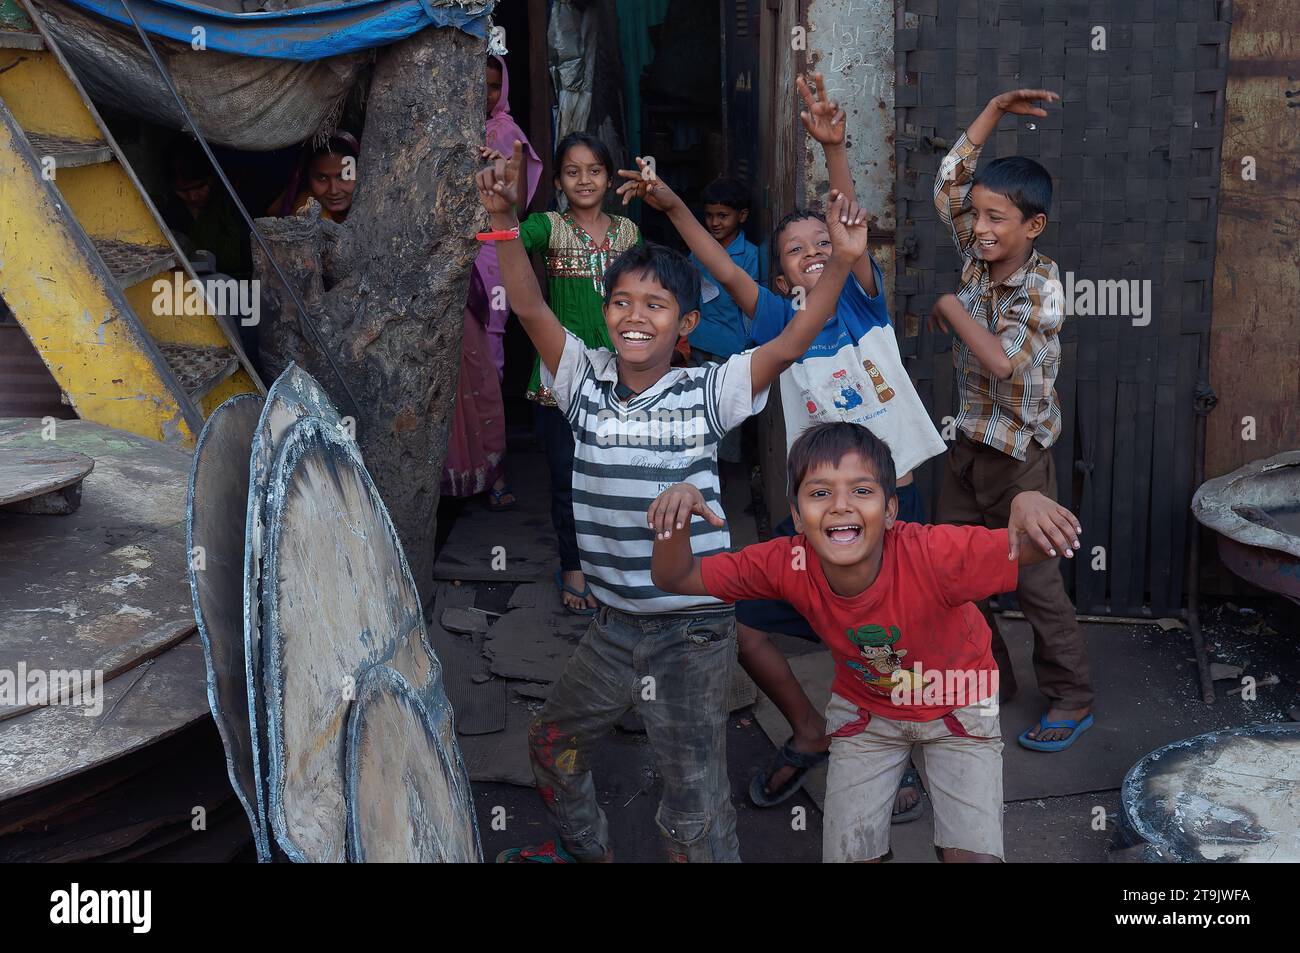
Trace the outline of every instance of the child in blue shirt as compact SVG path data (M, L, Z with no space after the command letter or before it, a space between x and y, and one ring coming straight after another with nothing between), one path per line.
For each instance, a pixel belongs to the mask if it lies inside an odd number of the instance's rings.
M818 423L841 421L864 425L891 448L898 479L899 521L924 522L923 507L910 471L946 448L904 368L886 305L882 274L868 253L856 261L837 302L836 311L805 354L781 375L780 386L788 448L803 431ZM779 221L771 240L775 294L736 267L675 194L660 180L654 193L631 181L619 189L627 202L634 194L669 217L683 239L743 310L752 317L751 338L756 345L775 338L805 305L829 260L830 242L825 217L811 210L796 210ZM736 605L741 664L792 725L794 733L768 770L754 775L749 794L756 806L771 806L794 795L809 769L825 759L830 742L822 715L816 711L768 633L774 632L817 641L815 630L789 604L774 600L745 600ZM826 95L821 75L815 74L816 97L801 75L795 82L807 108L800 116L809 135L823 146L831 189L854 195L844 142L844 113ZM905 774L897 805L897 820L913 819L920 814L919 779L913 769ZM774 529L776 535L794 536L794 525L788 518Z
M688 259L699 272L705 290L699 323L689 338L692 366L702 366L724 363L728 358L751 347L748 318L721 284L693 252ZM756 281L759 274L759 251L744 235L742 228L749 215L750 199L746 187L735 179L719 178L701 192L705 215L705 229L726 252L735 266ZM733 429L719 445L719 460L726 463L742 462L740 429Z

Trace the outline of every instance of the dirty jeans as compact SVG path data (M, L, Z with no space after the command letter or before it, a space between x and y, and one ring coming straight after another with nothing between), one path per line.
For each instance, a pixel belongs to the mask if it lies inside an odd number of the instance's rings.
M736 818L730 795L725 753L726 701L732 663L737 652L733 611L633 615L607 606L600 609L529 731L530 755L538 790L558 829L563 847L580 860L599 860L609 848L607 819L598 804L590 770L591 754L625 712L634 707L643 721L664 784L656 819L671 860L681 862L739 862Z

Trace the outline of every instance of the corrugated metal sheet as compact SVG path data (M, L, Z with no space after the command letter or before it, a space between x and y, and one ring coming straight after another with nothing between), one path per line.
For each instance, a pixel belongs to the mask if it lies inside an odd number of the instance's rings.
M0 417L37 417L52 416L65 419L75 417L72 408L62 403L60 389L19 326L10 319L0 318Z

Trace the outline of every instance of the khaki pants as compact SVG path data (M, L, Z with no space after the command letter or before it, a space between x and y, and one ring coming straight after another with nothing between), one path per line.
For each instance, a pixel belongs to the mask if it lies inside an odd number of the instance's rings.
M1056 500L1056 478L1052 453L1031 440L1026 461L1021 461L961 434L948 452L936 517L938 523L1005 528L1008 524L1012 498L1022 491L1035 490ZM1094 699L1089 660L1079 631L1074 608L1065 590L1057 557L1020 570L1016 597L1034 633L1033 661L1039 689L1055 708L1075 709L1089 707ZM1003 700L1009 699L1017 689L1007 649L987 600L979 604L992 632L992 652L999 668Z
M934 845L939 848L956 848L1003 858L1002 742L997 707L977 704L956 709L944 718L923 722L895 720L868 714L865 727L857 733L832 737L823 822L823 862L867 862L884 856L889 850L892 811L898 787L915 747L921 751L934 813ZM826 710L827 728L832 733L865 716L851 702L833 693Z

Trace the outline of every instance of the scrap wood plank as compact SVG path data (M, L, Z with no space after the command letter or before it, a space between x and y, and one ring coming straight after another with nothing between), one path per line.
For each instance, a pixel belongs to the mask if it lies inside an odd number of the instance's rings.
M483 649L491 661L491 671L501 677L534 682L554 682L559 678L586 625L586 620L560 610L536 607L512 610L495 622L487 634Z
M58 448L24 449L6 447L0 449L0 506L11 506L39 502L38 498L74 488L95 468L93 459L83 454Z
M69 548L57 562L18 567L11 563L0 578L0 671L13 674L0 678L0 722L42 705L74 697L77 691L93 691L97 682L108 682L195 633L195 621L185 578L186 556L184 539L161 533L111 551L84 563L77 561L76 550ZM39 693L42 684L48 691L48 700Z
M201 645L196 634L123 677L104 684L102 714L88 718L79 707L47 706L0 723L0 803L81 773L142 749L178 732L189 725L210 716L204 682L205 667Z

